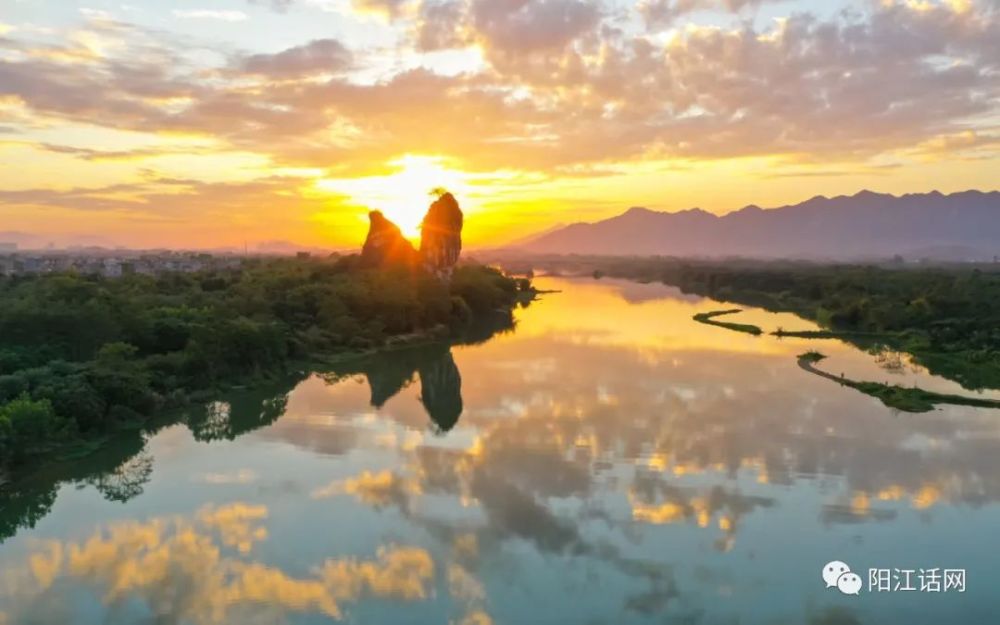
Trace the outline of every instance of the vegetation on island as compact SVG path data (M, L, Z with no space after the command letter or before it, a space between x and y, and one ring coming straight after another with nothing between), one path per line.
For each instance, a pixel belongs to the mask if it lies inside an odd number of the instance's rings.
M824 339L842 339L871 340L878 341L899 338L899 335L882 332L864 332L844 331L822 330L808 330L800 331L794 330L790 331L779 327L772 335L781 338L797 338L821 340Z
M824 360L828 357L820 352L814 351L809 351L799 356L799 360L806 363L815 364Z
M742 312L741 308L731 310L724 310L701 313L694 315L693 319L700 323L719 327L756 336L763 334L762 328L754 325L716 321L716 317L736 314Z
M122 428L135 427L167 408L183 405L193 394L249 380L274 379L285 375L292 363L354 353L452 335L495 310L510 312L520 298L532 296L530 281L512 279L493 268L468 264L455 266L450 282L416 266L366 267L357 255L324 259L248 259L240 270L216 270L189 274L135 275L113 280L72 274L0 278L0 457L0 469L21 465L57 449L87 448Z
M856 381L842 376L838 377L818 369L815 365L827 357L820 352L811 351L799 356L798 363L803 370L854 389L878 399L887 406L905 412L918 413L932 411L938 404L947 404L989 408L1000 408L1000 401L931 392L920 388L891 385L867 381Z

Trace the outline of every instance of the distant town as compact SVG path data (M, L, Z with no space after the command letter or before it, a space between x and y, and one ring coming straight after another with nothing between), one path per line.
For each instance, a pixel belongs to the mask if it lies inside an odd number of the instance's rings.
M0 276L17 276L69 272L74 272L83 275L98 275L111 279L136 274L153 276L168 273L190 273L206 270L239 269L248 256L231 253L215 253L156 250L152 251L112 250L97 248L88 248L68 250L19 250L16 244L0 243ZM309 252L299 252L299 256L309 256Z

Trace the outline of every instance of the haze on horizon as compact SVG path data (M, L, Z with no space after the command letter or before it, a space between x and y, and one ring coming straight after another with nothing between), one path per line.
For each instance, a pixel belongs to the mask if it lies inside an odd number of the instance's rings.
M343 247L361 244L370 209L380 209L413 237L433 187L447 187L459 197L468 217L465 236L471 246L502 244L561 223L606 218L637 204L658 210L702 209L722 213L753 203L768 207L869 189L892 193L996 189L1000 157L1000 6L991 0L269 0L10 0L0 5L0 231L32 233L45 241L150 247L221 247L284 240L310 246Z

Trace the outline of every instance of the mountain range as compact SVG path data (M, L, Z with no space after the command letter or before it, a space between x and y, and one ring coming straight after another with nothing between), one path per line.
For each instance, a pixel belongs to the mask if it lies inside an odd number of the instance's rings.
M789 258L841 260L901 256L908 258L928 258L959 261L992 259L1000 253L1000 192L967 191L948 195L936 192L898 196L863 191L853 196L815 197L803 203L765 210L755 204L721 216L697 208L679 212L659 212L637 206L616 217L593 223L576 223L524 240L516 249L533 253L611 255L656 255L713 257Z

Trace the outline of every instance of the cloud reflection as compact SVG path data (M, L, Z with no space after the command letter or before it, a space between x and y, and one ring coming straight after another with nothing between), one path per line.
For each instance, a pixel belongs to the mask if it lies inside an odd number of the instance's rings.
M1000 500L1000 430L991 412L959 407L902 418L872 399L807 375L796 366L797 342L738 336L693 324L690 316L716 303L677 297L668 289L629 287L550 280L543 286L563 291L519 313L519 330L481 345L444 347L312 376L292 390L192 416L188 425L198 443L246 435L249 443L277 443L290 462L277 476L256 466L259 482L290 478L307 485L297 507L351 529L349 540L374 533L373 545L400 536L419 536L423 547L386 547L369 560L333 559L297 576L249 558L269 536L265 523L277 522L258 503L206 509L188 520L161 519L106 528L89 542L45 544L32 552L27 601L14 603L56 622L59 602L41 600L46 590L61 598L69 579L84 582L111 606L138 595L154 614L195 623L253 622L273 613L247 606L256 601L278 614L346 615L348 605L365 597L447 601L450 622L482 625L518 612L500 601L537 584L539 575L572 577L579 570L611 589L594 621L612 622L611 615L641 621L697 615L707 593L759 593L760 579L740 568L750 559L762 571L769 532L800 531L821 543L825 533L862 532L862 523L889 524L950 513L952 508L975 510ZM441 363L461 400L461 417L447 430L428 413L424 368ZM879 371L878 358L833 342L824 346L832 362ZM73 569L73 551L103 553L114 565ZM838 622L817 605L793 622ZM136 577L122 588L116 573Z
M305 577L293 577L279 568L245 558L257 542L266 538L267 507L236 502L226 506L204 508L191 518L175 517L112 523L81 542L49 541L33 550L24 569L5 573L2 591L17 607L15 622L31 615L31 622L54 623L73 621L65 618L69 606L50 600L50 590L73 583L93 592L109 610L135 610L135 599L141 600L142 610L157 622L208 624L229 623L280 623L286 613L319 614L336 619L345 617L344 605L369 597L407 601L427 599L436 568L428 551L413 547L383 547L372 560L328 559Z
M419 514L413 500L428 494L450 496L479 511L487 524L480 535L528 540L544 552L583 553L592 548L579 534L580 519L565 515L575 508L620 525L686 524L720 533L714 547L731 550L744 517L781 509L785 488L833 478L827 501L815 514L825 524L895 519L901 506L921 513L942 504L975 506L1000 499L1000 475L995 469L1000 432L979 410L956 408L902 422L881 405L803 376L794 365L799 343L736 336L691 323L691 315L715 304L677 295L666 287L552 282L561 293L524 312L518 334L482 350L457 348L454 359L461 371L465 411L456 429L475 438L462 449L428 440L396 449L402 469L364 474L346 482L360 500L381 509L392 505L409 514ZM422 418L412 390L397 384L394 396L382 399L380 417L407 427L418 427ZM338 384L323 389L327 408L347 415L348 387ZM868 359L867 365L877 371L878 361L845 345L831 344L828 351L843 362ZM616 494L628 502L627 512L618 508Z

